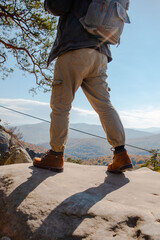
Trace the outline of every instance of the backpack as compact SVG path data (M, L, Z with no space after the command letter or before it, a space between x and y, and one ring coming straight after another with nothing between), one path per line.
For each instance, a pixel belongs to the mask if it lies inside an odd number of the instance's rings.
M79 21L88 32L94 35L96 35L104 42L115 45L120 43L120 37L123 31L124 25L124 23L130 23L130 20L128 15L127 12L129 5L129 0L92 0L88 8L86 15L80 18Z

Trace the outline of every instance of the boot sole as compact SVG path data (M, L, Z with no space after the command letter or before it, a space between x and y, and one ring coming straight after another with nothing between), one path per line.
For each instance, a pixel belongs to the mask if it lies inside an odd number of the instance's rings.
M46 166L41 166L34 163L33 164L34 166L40 168L46 169L56 172L60 172L58 173L63 172L63 168L57 168Z
M108 172L115 173L120 173L124 172L128 170L133 170L133 165L132 164L128 164L126 165L125 165L119 168L112 170L108 170Z

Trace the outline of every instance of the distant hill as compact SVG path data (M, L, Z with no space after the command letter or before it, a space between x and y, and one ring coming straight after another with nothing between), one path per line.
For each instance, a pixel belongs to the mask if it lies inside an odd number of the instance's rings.
M127 142L128 144L135 145L142 148L151 149L160 149L160 134L156 134L156 135L149 136L145 138L141 138L129 139ZM136 154L140 154L142 151L137 149L136 152L136 153L135 152L133 149L130 149L130 151L132 154Z
M21 142L22 144L25 149L28 148L30 150L32 150L36 153L44 153L48 151L49 147L48 148L44 148L40 146L33 144L22 141ZM74 159L75 158L76 160L76 156L67 154L66 152L65 154L65 159L69 158L73 158Z
M83 160L82 163L84 165L102 165L106 166L113 161L113 156L111 155L109 156L103 157L99 157L95 159L93 159ZM149 156L143 155L145 156L137 155L130 155L134 169L137 169L138 168L143 164L149 159Z
M83 159L88 159L107 156L113 154L110 149L112 147L108 144L107 140L104 140L86 135L81 133L78 133L70 129L69 134L69 138L67 144L65 153L68 155ZM50 149L49 140L49 124L45 123L38 123L40 124L26 125L18 127L19 131L23 134L23 140L30 143L36 144L46 149ZM126 142L127 144L136 146L141 148L145 148L149 150L155 148L160 148L160 134L155 134L137 130L131 129L125 129L126 135ZM79 124L70 124L70 128L78 129L79 130L89 132L89 133L105 137L105 133L100 125L92 125L81 123ZM129 147L127 147L128 153L136 155L146 155L150 153L148 153L142 150Z
M47 123L40 123L36 124L31 124L27 125L17 126L17 130L22 133L23 141L31 143L36 144L44 142L47 142L49 138L49 124Z
M17 127L22 134L23 136L23 140L34 144L39 144L47 142L49 143L49 131L50 125L47 123L41 123L37 124L27 125L19 126ZM80 124L70 124L70 128L72 128L83 131L93 134L103 137L106 137L103 128L99 125L93 125L82 123L78 123ZM153 134L146 131L142 131L131 129L126 128L125 131L126 135L126 139L140 138L145 137L152 136ZM93 137L76 131L70 130L69 133L69 139L75 138L80 139L86 139L93 138Z
M95 138L89 138L87 139L69 139L66 146L66 153L76 157L79 158L84 159L95 158L110 155L111 153L110 147L111 149L111 147L107 141ZM155 135L147 137L133 139L129 139L126 143L131 145L150 150L152 149L156 149L160 148L160 134L156 135ZM149 153L145 151L127 146L126 145L127 151L128 149L129 154L140 155L149 155ZM41 146L49 148L49 143L42 143Z
M160 134L160 127L154 127L150 128L142 128L144 129L140 128L134 130L143 131L149 132L153 134Z
M114 155L109 155L112 152L108 151L108 155L102 156L94 158L89 157L93 155L94 155L95 148L94 150L93 148L93 152L88 154L88 159L86 159L86 158L82 160L82 164L85 165L101 165L106 166L110 163L112 162L113 156ZM130 155L134 168L136 169L138 168L148 160L150 156L144 155ZM22 143L25 148L30 148L28 149L32 150L37 153L44 153L48 150L47 149L36 145L24 142L22 142ZM67 154L65 151L65 160L67 161L68 158L75 159L82 159L82 155L81 153L79 157L73 155ZM73 151L75 147L73 143L73 148L71 152L76 154L76 151ZM91 146L93 145L94 141L92 142L91 140ZM100 149L103 153L103 149L104 148ZM84 147L83 145L83 150L85 150ZM91 149L92 151L92 148Z
M22 141L21 140L22 146L26 149L27 148L34 151L34 152L39 153L44 153L49 150L46 148L44 148L40 146L33 144Z

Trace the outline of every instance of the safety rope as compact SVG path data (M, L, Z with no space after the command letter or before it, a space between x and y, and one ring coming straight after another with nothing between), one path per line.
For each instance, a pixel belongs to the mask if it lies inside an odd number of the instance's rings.
M37 117L33 116L34 115L27 114L23 112L18 111L4 106L0 105L0 107L8 110L22 115L27 116L31 118L32 118L45 122L50 123L50 121ZM73 128L70 127L69 129L77 132L85 134L91 136L101 139L106 140L108 140L104 137L103 137L93 134L83 131ZM152 153L152 151L147 149L143 148L128 144L124 144L127 146L137 149L142 150L147 152Z

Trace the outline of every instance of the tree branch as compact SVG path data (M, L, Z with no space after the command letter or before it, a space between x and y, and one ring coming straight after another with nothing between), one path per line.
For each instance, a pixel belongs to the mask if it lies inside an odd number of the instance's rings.
M4 58L3 59L3 61L0 61L0 64L2 64L6 61L6 57L1 54L0 53L0 57Z
M0 63L3 68L1 74L5 74L5 71L9 73L8 68L5 64L7 60L7 56L10 51L14 57L16 62L23 72L24 71L34 74L38 87L50 86L52 77L52 72L51 68L47 68L45 64L45 60L52 43L52 39L54 38L56 23L57 25L56 19L51 20L49 16L45 15L42 2L40 0L36 1L2 0L0 0L0 22L2 23L0 26L0 44L4 52L0 51ZM6 50L9 49L9 51Z
M46 79L44 80L50 81L50 79L46 77L47 76L43 73L42 69L46 69L48 68L43 68L36 62L35 62L36 60L33 55L29 53L29 52L26 48L22 47L18 47L9 43L4 42L1 38L0 40L0 44L1 43L8 49L12 49L16 51L16 59L18 59L18 57L17 50L26 52L26 53L29 57L30 58L32 63L33 63L33 72L35 75L36 79L36 83L39 84L38 82L38 78L36 72L36 66L38 67L40 72L41 72L41 75ZM19 60L17 60L18 64L20 64ZM21 66L22 68L27 71L24 67L23 68L21 64Z

